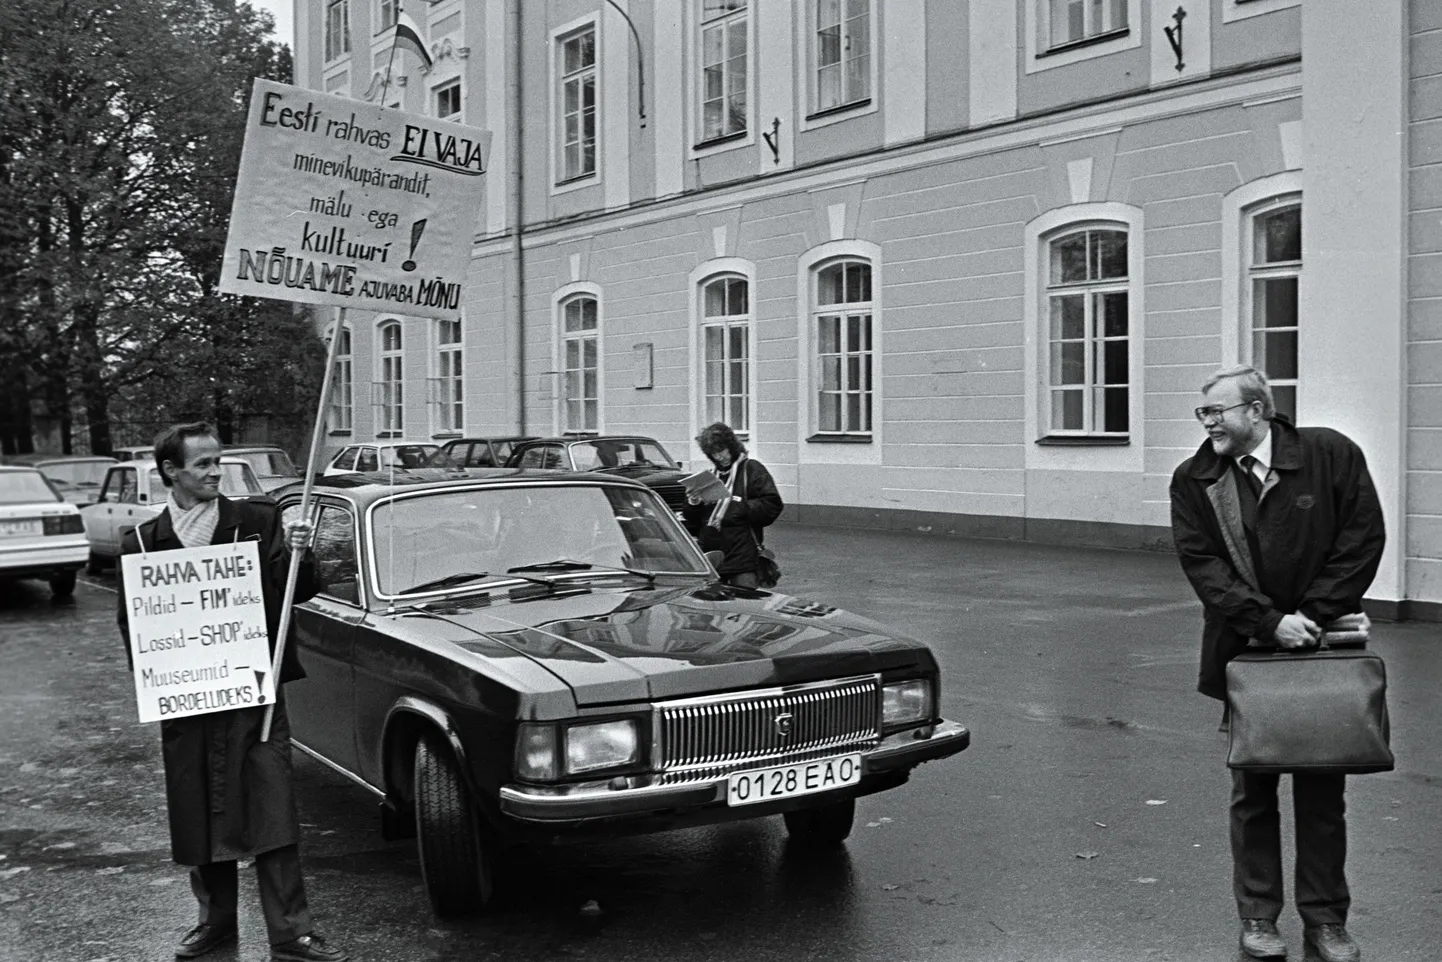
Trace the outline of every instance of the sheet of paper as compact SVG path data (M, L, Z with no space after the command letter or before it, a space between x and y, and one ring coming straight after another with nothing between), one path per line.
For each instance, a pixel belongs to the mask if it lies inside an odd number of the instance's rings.
M688 495L708 503L730 497L730 492L726 485L713 473L709 471L700 471L682 479Z

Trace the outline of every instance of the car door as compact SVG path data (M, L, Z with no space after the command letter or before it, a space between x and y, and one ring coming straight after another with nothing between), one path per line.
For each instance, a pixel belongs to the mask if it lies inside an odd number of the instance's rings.
M92 553L108 556L118 555L118 542L116 538L114 513L126 470L134 471L121 466L108 469L98 500L95 504L81 509L81 517Z
M124 468L118 500L114 507L114 519L115 549L117 553L126 533L152 516L154 512L142 509L139 500L139 486L138 471L133 468Z
M291 643L298 645L298 655L307 677L285 686L294 740L348 773L357 773L355 731L352 723L354 692L353 652L356 627L364 617L357 564L354 514L348 503L326 499L318 503L313 514L316 527L313 548L321 590L314 598L293 608ZM293 501L283 509L287 521L299 511L299 504Z

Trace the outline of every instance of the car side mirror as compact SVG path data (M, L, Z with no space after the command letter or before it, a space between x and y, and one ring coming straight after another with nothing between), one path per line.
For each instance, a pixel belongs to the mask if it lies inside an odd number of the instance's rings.
M712 550L705 552L705 556L712 567L718 570L724 561L725 555L723 551L719 550Z

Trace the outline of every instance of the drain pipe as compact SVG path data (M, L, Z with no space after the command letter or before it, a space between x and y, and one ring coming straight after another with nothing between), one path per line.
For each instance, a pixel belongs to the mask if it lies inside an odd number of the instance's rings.
M506 0L506 26L512 44L506 67L506 114L508 159L507 210L511 233L511 247L506 266L505 279L510 318L513 328L509 348L508 365L515 379L514 413L511 420L517 435L527 434L525 364L524 252L522 242L525 222L523 208L523 174L522 75L521 63L523 48L521 14L522 0Z

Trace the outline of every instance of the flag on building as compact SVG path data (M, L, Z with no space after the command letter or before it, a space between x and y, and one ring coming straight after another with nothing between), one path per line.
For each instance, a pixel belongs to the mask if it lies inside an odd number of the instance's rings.
M434 63L421 36L420 29L413 19L403 10L398 10L392 47L408 50L420 58L428 71Z

